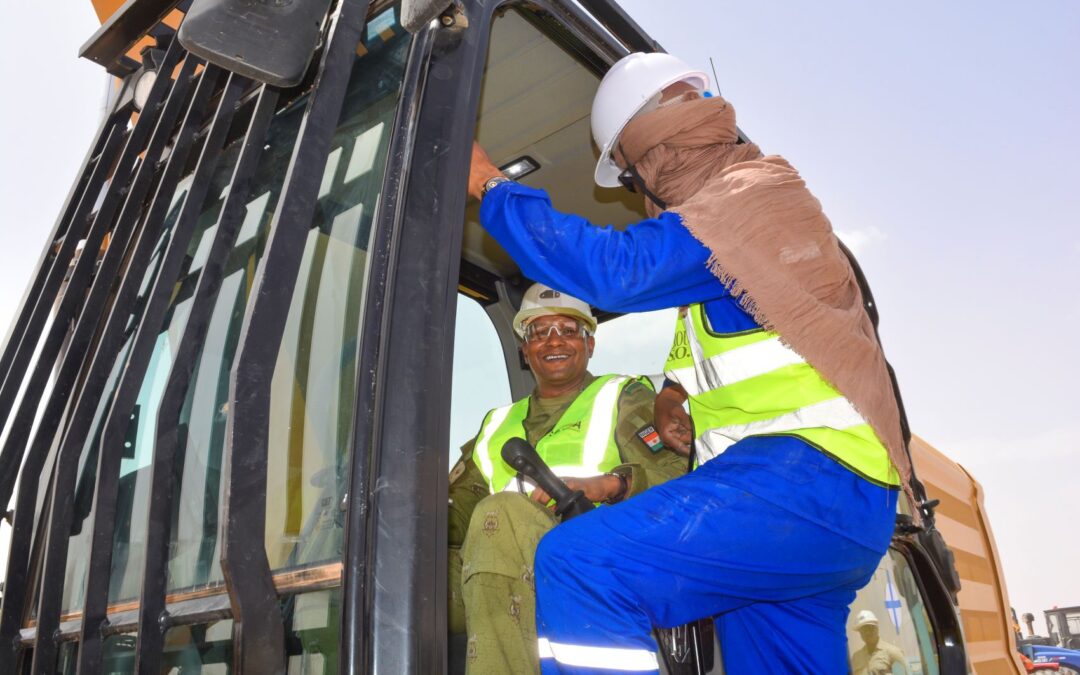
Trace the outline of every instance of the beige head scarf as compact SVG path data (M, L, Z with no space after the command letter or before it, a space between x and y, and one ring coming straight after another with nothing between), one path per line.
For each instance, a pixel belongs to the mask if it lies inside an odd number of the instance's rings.
M625 127L614 157L624 169L632 163L650 190L680 216L691 234L712 252L707 265L758 322L781 337L857 408L885 445L910 498L911 469L902 434L898 408L884 358L854 274L818 202L794 168L780 156L764 156L754 143L738 144L734 110L722 97L704 99L687 96L684 100L637 117ZM647 210L655 217L661 208L647 201Z

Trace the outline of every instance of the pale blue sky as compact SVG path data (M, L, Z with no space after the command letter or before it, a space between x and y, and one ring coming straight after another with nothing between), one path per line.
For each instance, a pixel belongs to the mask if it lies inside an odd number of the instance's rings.
M881 306L883 340L900 378L914 429L981 480L1014 606L1038 614L1051 605L1080 604L1080 542L1076 537L1075 489L1080 473L1080 358L1074 345L1080 328L1080 113L1080 4L1067 0L1030 2L873 3L851 0L820 3L625 0L624 6L670 51L707 70L710 55L715 60L721 92L735 104L742 128L769 153L783 154L800 169L840 232L855 246ZM101 69L75 56L97 24L86 0L57 3L4 3L0 8L0 72L8 92L0 119L0 326L6 328L98 122L106 85ZM598 357L618 362L620 347L609 333L598 346ZM48 26L49 49L41 50L39 26ZM670 327L661 326L654 341L661 346Z

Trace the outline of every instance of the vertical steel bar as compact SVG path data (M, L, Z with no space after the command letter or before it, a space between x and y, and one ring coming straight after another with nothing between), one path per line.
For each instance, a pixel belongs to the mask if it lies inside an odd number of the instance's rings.
M0 614L0 644L9 645L16 639L23 617L28 584L28 570L38 488L38 476L43 468L54 437L54 429L58 429L74 385L66 370L80 368L86 355L70 347L42 416L39 431L29 444L17 495L2 610ZM138 222L138 216L156 170L155 163L165 147L185 103L195 65L193 60L184 65L175 83L171 86L172 95L156 115L163 96L170 88L170 78L164 77L153 87L139 122L153 127L154 131L133 181L127 187L125 204L113 230L113 238L96 274L94 282L74 332L96 330L104 304L112 289ZM114 338L103 332L99 341L95 361L99 372L96 378L93 364L82 387L89 404L83 404L84 415L91 416L115 356L109 349L110 340L119 344L138 286L132 283L127 295L119 293L113 301L112 312L119 317L114 323ZM158 232L151 229L143 238L146 242L133 257L126 274L141 277ZM6 660L14 656L11 650L0 648L0 672L13 671L14 665ZM175 54L167 51L166 60L170 69L182 52L177 43Z
M226 491L221 562L233 610L234 626L234 670L242 673L283 673L285 668L284 631L282 616L265 549L266 476L270 406L270 384L304 248L333 134L337 125L369 4L368 0L341 0L334 11L330 30L271 225L271 233L255 278L250 302L240 334L237 356L230 378L230 414L227 421L225 456Z
M378 371L383 342L390 337L383 329L387 298L391 284L389 270L392 259L392 247L400 220L400 206L407 179L408 167L412 154L427 57L434 40L434 31L426 30L415 36L409 50L402 85L402 93L387 154L388 162L381 187L379 211L373 225L372 242L368 252L369 282L362 314L357 357L355 411L349 446L344 542L339 665L340 675L358 675L364 672L368 657L366 594L369 567L367 563L369 514L368 482L371 463L370 449L375 441L372 420L376 409L373 372Z
M231 75L224 86L189 188L151 291L148 295L143 317L137 330L100 437L94 512L88 570L88 579L108 579L111 569L120 466L124 449L124 441L148 367L170 306L170 299L181 270L234 116L236 105L246 83L243 77ZM108 601L108 583L88 585L84 601L83 632L89 639L98 629L97 620L106 617ZM80 672L91 673L100 671L100 654L94 645L79 655ZM212 87L221 72L216 66L208 66L200 86Z
M76 329L96 328L99 321L98 303L110 293L136 228L143 204L157 170L157 161L173 133L179 114L184 110L196 62L189 58L181 68L170 95L162 107L145 153L127 193L124 205L113 231L113 239L97 273L94 285ZM58 395L63 389L55 388L42 416L41 430L31 441L23 468L25 479L19 483L0 623L0 645L13 645L23 620L29 580L28 571L31 538L38 494L38 479L53 442L53 434L47 430L58 428L67 403L66 397ZM81 398L75 409L83 418L72 415L71 426L79 438L88 433L96 404L124 338L124 328L136 297L139 281L146 268L161 226L158 221L143 228L125 275L133 281L122 286L112 302L111 313L82 386ZM151 105L157 108L165 91L170 90L170 80L161 77L161 89L154 85L144 113L149 124L152 120ZM0 672L14 672L13 652L9 649L0 649ZM65 358L75 369L82 365L84 355L69 349Z
M437 28L430 54L406 187L400 205L388 272L391 277L385 296L383 335L425 335L424 341L384 339L374 377L374 410L368 454L368 494L350 496L352 510L366 505L366 546L346 562L353 567L362 556L369 582L363 599L348 593L347 603L360 602L370 621L363 636L368 661L346 664L350 673L365 673L373 664L390 663L401 672L443 673L446 666L446 538L447 460L445 445L449 430L449 400L462 233L461 215L466 205L461 178L466 174L493 4L474 0L463 3L471 25L465 35ZM393 485L393 490L376 490L377 485ZM349 534L358 530L350 522Z
M75 430L73 425L64 436L56 466L55 483L48 517L37 610L39 640L35 646L31 672L37 675L51 674L55 666L56 644L51 637L59 625L72 513L74 485L78 470L78 460L89 430ZM208 65L200 77L189 111L179 132L145 222L149 223L163 218L186 163L196 131L205 119L207 104L216 87L220 70ZM128 363L123 370L117 389L116 398L132 387L137 389L139 383L129 384L133 374L131 359L146 338L139 340L148 330L153 338L159 328L167 300L159 297L159 286L168 266L167 261L163 259L153 292L146 302ZM172 253L176 239L180 238L184 214L189 208L197 181L193 182L173 230L166 258ZM91 557L87 589L94 590L103 585L108 586L109 572L102 575ZM101 468L104 452L99 452L98 486L95 497L96 508L102 508ZM95 514L95 531L91 546L92 555L99 549L96 526L102 520L100 511ZM87 397L85 391L78 402L96 409L97 401ZM118 424L110 413L102 437L103 443L110 427ZM126 275L123 283L141 283ZM175 277L174 273L165 284L170 285ZM141 380L141 367L134 374ZM187 250L184 240L180 255ZM114 311L109 320L119 318Z
M94 514L87 577L91 579L109 580L112 563L120 465L124 449L124 441L159 333L166 325L165 318L170 308L172 295L218 163L244 82L240 77L229 78L222 92L190 185L161 261L159 271L146 300L144 314L138 327L105 422L98 446L98 459ZM78 656L78 672L95 673L102 669L102 630L108 623L106 616L109 596L108 582L88 585L84 600L81 631L82 648ZM221 73L216 67L208 65L195 96L192 111L202 104L202 96L212 90Z
M55 258L54 249L58 240L66 235L72 221L72 217L81 200L112 126L123 122L123 118L111 112L103 117L93 144L84 159L76 179L66 199L65 203L39 258L34 278L25 291L18 315L10 326L0 353L0 383L6 379L19 344L22 340L35 308L43 300L51 305L55 297L55 288L50 298L43 298L42 293ZM1 430L7 418L0 418Z
M91 229L90 213L102 187L111 174L125 135L124 123L112 125L79 204L72 217L72 221L54 259L39 300L35 305L0 390L0 418L8 421L14 411L12 407L50 315L54 318L39 352L35 369L21 403L21 409L36 409L38 398L47 381L54 362L63 344L70 321L79 307L106 225L104 220L97 229L98 241L94 244L88 239L58 304L54 305L53 298L60 293L78 243ZM0 453L0 503L6 504L9 500L22 454L18 443L8 442ZM14 433L9 431L8 440L23 441ZM123 183L124 176L114 183Z
M113 230L107 255L118 250L112 257L117 266L126 247L125 238L129 233L113 226L113 219L130 187L132 172L154 126L163 92L167 90L168 78L161 78L149 93L147 105L128 135L104 197L87 234L83 252L70 274L67 291L57 307L57 318L50 329L41 358L54 351L63 352L55 374L52 397L39 424L40 429L54 429L74 387L77 374L92 340L108 295L111 275L95 271L99 249L108 231ZM20 403L16 409L2 453L14 457L22 457L38 411L41 395L53 374L53 359L41 361L31 374ZM17 470L0 478L0 504L8 503ZM166 53L163 65L171 70L178 58L181 49L177 45ZM77 312L78 319L69 338L68 323L59 317ZM93 278L93 282L88 295L84 296L81 289Z
M175 492L180 489L173 476L178 444L182 442L179 431L182 408L204 343L229 258L244 220L253 180L261 159L267 132L274 115L278 99L278 90L262 85L231 179L229 190L218 219L215 238L202 269L192 300L186 324L175 354L158 412L147 521L146 546L141 588L135 661L135 673L157 675L161 672L165 633L168 628L165 600L168 578L168 554L171 536L171 518ZM80 672L91 674L100 663L80 664ZM89 625L84 623L84 634Z
M2 457L9 461L9 466L0 477L0 496L4 504L8 503L27 446L31 445L30 433L37 413L40 397L53 371L54 362L67 334L70 320L60 316L74 310L70 306L72 299L82 298L84 289L82 285L68 285L60 304L69 306L56 308L57 315L47 334L37 365L30 373L26 388L2 451ZM91 272L106 225L103 219L93 227L90 237L73 270L72 282L83 281ZM109 153L118 150L125 135L119 124L112 127L102 152ZM55 429L41 424L38 429L38 437L51 436ZM127 177L116 175L109 191L113 193ZM102 162L95 168L95 174L108 171L111 167ZM3 601L5 614L11 602L6 593ZM92 329L80 331L78 337L92 336ZM25 475L24 483L37 481L37 476ZM69 350L64 361L71 361L77 352ZM95 238L99 241L91 249L89 240ZM73 278L78 272L80 279Z

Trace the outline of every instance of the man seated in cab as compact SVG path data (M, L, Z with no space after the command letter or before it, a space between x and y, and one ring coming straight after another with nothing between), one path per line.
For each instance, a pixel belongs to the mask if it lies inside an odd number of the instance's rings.
M462 457L450 473L450 572L449 597L451 633L467 632L467 672L477 675L539 672L532 565L539 539L560 522L548 506L549 496L522 479L501 459L502 444L514 437L526 439L551 468L572 489L582 490L588 499L599 504L615 504L685 472L686 459L664 449L653 426L654 392L647 380L617 375L593 376L586 369L595 344L596 319L587 303L535 283L526 293L514 323L524 357L537 382L532 395L486 414L477 436L462 448Z

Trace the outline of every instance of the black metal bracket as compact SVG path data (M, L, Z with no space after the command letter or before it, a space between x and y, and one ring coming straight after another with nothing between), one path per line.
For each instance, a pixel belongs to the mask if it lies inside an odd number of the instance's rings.
M81 47L79 55L105 67L109 73L122 78L138 69L139 64L127 57L126 53L132 45L149 32L179 4L181 0L128 0Z

